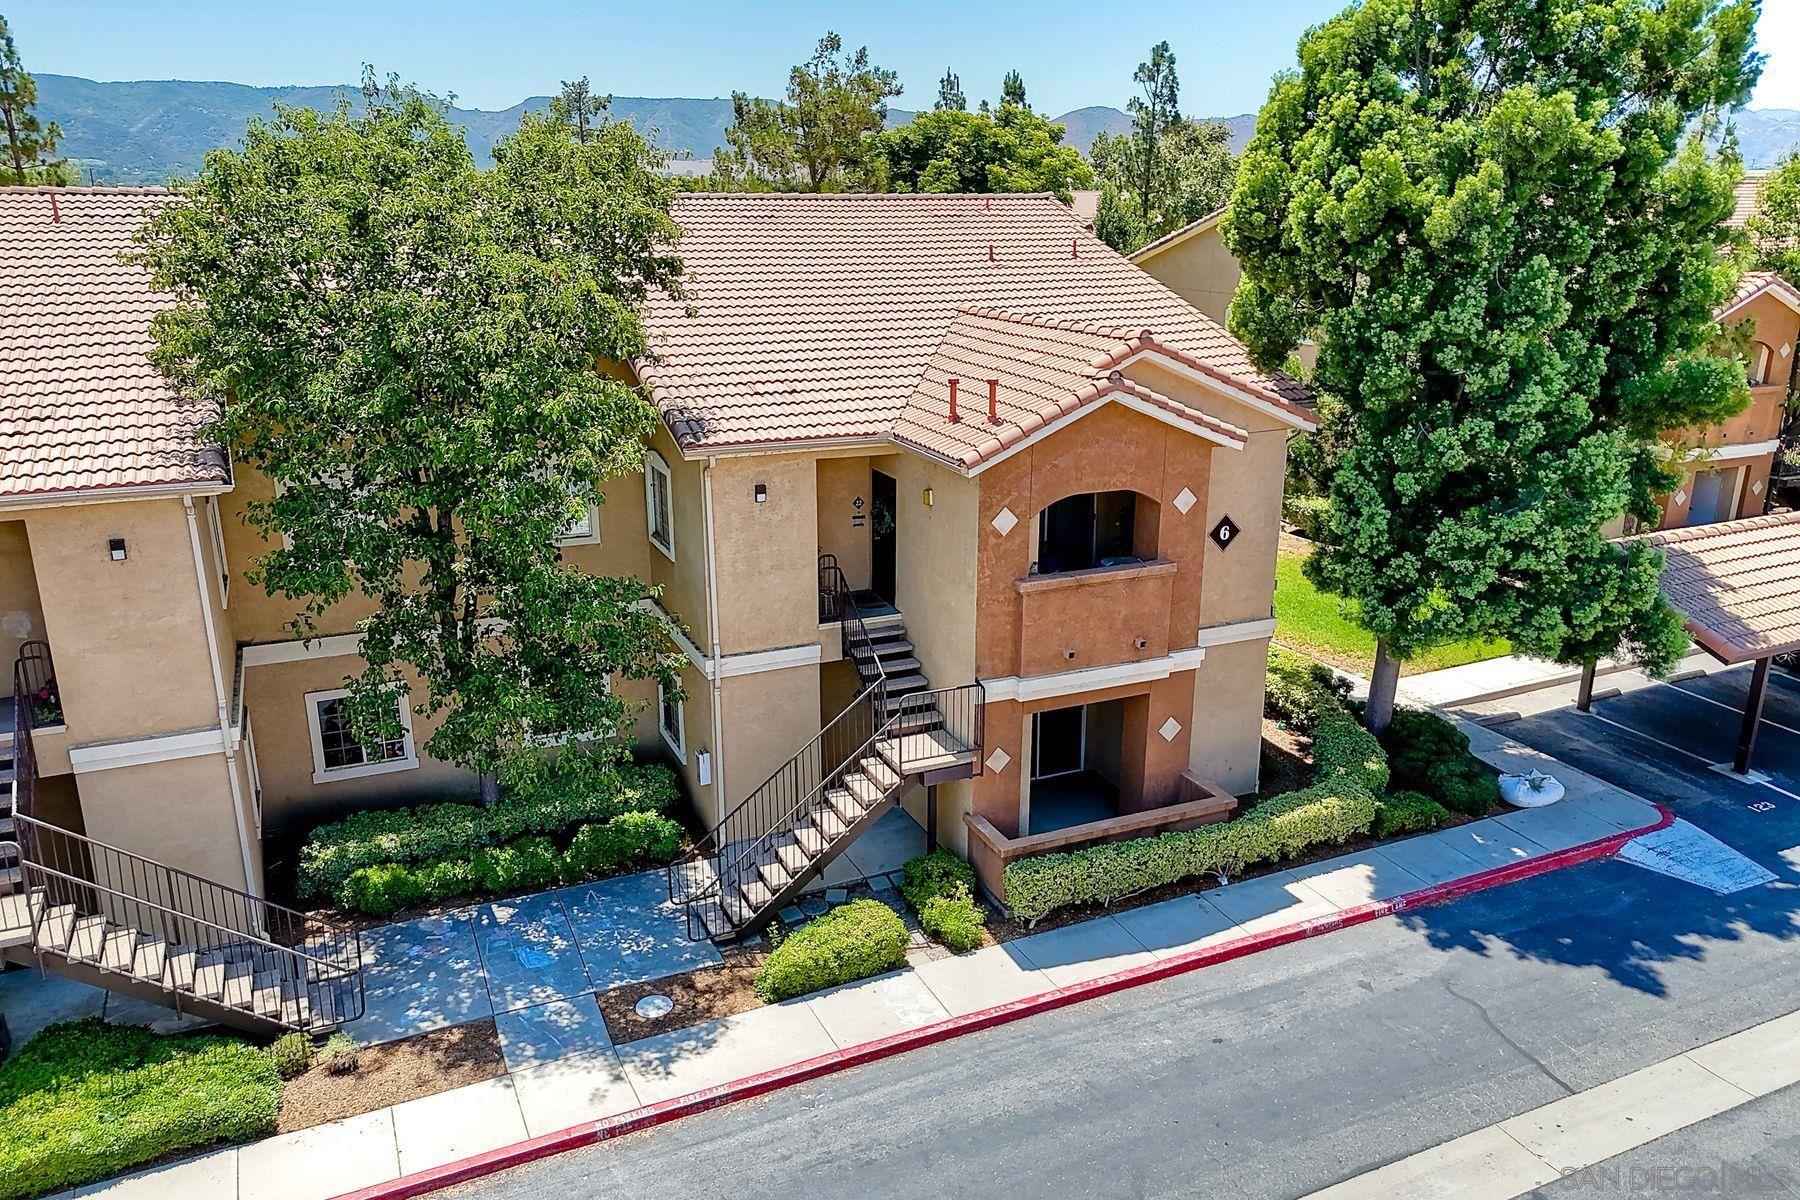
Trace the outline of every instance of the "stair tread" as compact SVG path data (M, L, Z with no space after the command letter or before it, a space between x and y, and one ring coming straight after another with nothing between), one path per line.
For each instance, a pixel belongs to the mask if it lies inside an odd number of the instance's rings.
M813 814L812 821L828 844L844 834L850 828L836 812L828 808L821 808Z
M825 798L831 812L847 825L861 817L864 805L847 787L832 788L826 792ZM834 837L839 835L833 832Z
M196 963L192 978L192 991L196 995L206 999L219 999L224 991L226 980L226 964L220 962Z
M66 956L74 959L93 961L98 959L104 947L106 928L104 918L97 916L84 916L76 919L64 950Z
M163 979L167 985L178 990L190 990L194 987L197 956L193 949L179 943L168 947L164 957Z
M765 884L759 880L752 880L739 885L738 891L746 903L750 905L753 910L759 910L768 904L774 897L774 892Z
M757 870L763 882L769 887L777 892L791 881L791 875L779 861L772 860L758 863Z
M791 875L796 875L810 864L811 858L804 845L793 839L776 848L776 857ZM795 835L797 840L799 835L798 830Z
M795 830L794 837L799 846L811 856L815 857L826 849L829 844L827 836L816 827L809 825Z
M855 797L864 810L879 802L887 796L887 790L882 785L859 770L845 778L845 785L850 794Z
M104 970L128 972L135 959L139 935L136 929L119 926L109 926L101 949L100 964Z
M901 782L901 774L887 761L877 756L869 756L860 761L858 765L860 772L871 780L884 791L890 790Z

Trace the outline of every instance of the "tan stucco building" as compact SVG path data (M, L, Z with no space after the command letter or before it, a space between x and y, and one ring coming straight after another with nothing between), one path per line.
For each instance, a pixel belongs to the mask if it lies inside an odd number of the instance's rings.
M1306 391L1287 376L1259 374L1216 321L1103 245L1050 196L688 196L677 201L689 297L647 306L654 357L615 369L645 387L663 415L640 474L603 483L605 500L562 543L571 569L633 576L654 585L686 664L680 704L641 684L617 684L643 707L634 748L675 764L707 826L737 812L882 683L880 722L932 702L973 747L957 770L909 776L890 797L999 884L999 866L1021 853L1217 818L1258 785L1259 725L1287 437L1313 427ZM432 726L409 712L405 738L369 748L347 738L334 699L359 668L356 603L340 604L303 643L287 631L293 610L244 579L264 544L242 515L269 484L193 438L201 420L147 365L148 320L162 302L118 257L147 208L172 199L147 189L0 190L0 312L24 331L0 341L0 656L47 645L61 708L37 730L39 809L94 837L252 891L262 888L262 838L362 807L475 794L476 780L422 751Z

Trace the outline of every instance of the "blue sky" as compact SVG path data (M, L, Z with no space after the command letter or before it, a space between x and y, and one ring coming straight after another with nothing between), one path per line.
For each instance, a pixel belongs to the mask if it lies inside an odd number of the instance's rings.
M585 73L599 89L625 96L717 96L739 88L766 95L778 93L789 65L805 56L824 29L835 29L852 45L868 44L876 62L898 70L908 91L897 103L904 108L929 104L945 65L956 68L970 101L995 95L1005 70L1023 72L1033 107L1054 113L1091 104L1124 105L1132 71L1154 41L1166 37L1177 54L1184 112L1219 117L1259 108L1271 73L1289 64L1299 32L1342 7L1342 0L1151 0L933 0L865 6L841 0L761 3L751 0L581 4L560 0L450 0L421 4L311 0L307 3L230 3L218 0L0 0L29 69L105 79L207 79L264 85L354 82L365 60L439 93L455 93L464 107L503 108ZM1761 44L1775 53L1754 105L1800 108L1800 0L1765 0Z

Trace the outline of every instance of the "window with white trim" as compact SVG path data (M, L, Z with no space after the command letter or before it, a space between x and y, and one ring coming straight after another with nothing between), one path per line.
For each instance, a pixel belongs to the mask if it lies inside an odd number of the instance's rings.
M395 700L401 731L400 736L367 744L359 743L350 727L343 701L349 693L345 688L327 691L307 693L305 699L312 743L315 784L416 768L419 764L411 730L411 715L405 691L396 689Z
M659 727L662 738L682 761L686 761L684 704L678 696L670 692L659 683L658 688Z
M649 540L667 557L674 560L674 541L672 495L672 478L666 461L653 450L646 454L644 466L646 494L647 527Z
M583 517L572 523L558 540L560 545L589 544L598 544L600 540L599 527L599 510L597 505L589 505Z
M210 536L220 577L221 595L221 608L228 608L231 573L229 568L222 524L220 499L216 496L207 498L204 504Z

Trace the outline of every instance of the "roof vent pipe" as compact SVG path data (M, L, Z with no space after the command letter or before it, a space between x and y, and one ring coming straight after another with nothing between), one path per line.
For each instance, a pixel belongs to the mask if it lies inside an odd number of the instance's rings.
M956 377L947 379L949 394L949 419L951 423L959 423L958 404L957 398L959 381Z
M988 418L991 424L998 424L997 405L997 397L998 379L988 379Z
M994 245L990 242L988 249L988 259L991 263L996 261L996 257Z
M53 223L60 223L60 214L58 204L57 195L53 187L49 191L49 196Z

